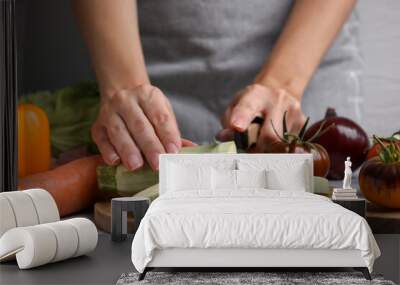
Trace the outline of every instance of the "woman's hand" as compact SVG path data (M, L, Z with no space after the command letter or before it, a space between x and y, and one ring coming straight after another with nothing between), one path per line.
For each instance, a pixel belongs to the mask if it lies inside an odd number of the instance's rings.
M272 50L255 79L256 84L251 85L239 93L227 110L222 121L224 128L217 137L221 140L227 140L234 130L244 131L255 116L262 115L265 119L260 136L257 142L255 151L262 153L265 145L277 139L271 126L271 120L279 133L282 134L282 120L284 112L287 111L287 120L289 131L294 132L298 131L305 120L305 117L301 110L300 100L311 78L323 57L353 9L356 1L352 0L336 0L316 1L298 0L294 2L289 16Z
M93 66L95 70L102 96L100 112L96 121L92 128L92 136L107 164L115 164L122 162L127 169L133 170L142 166L144 157L153 169L158 169L158 155L165 152L176 153L182 145L175 117L167 99L159 89L150 85L141 45L138 23L138 16L137 1L126 0L117 2L104 0L74 0L73 4L75 13L78 19L81 30L90 51Z
M282 121L284 112L287 111L287 118L288 130L291 132L296 132L300 130L305 121L305 117L301 109L301 101L284 89L277 89L259 84L252 84L239 92L228 107L222 119L222 124L224 128L217 136L218 139L223 140L231 139L234 131L244 132L256 116L260 116L264 118L264 123L260 131L260 134L255 149L256 152L263 152L266 145L279 139L273 130L271 121L280 135L282 135Z
M173 110L168 100L161 90L149 84L145 84L132 89L125 90L121 90L110 95L103 94L99 114L92 128L92 136L99 149L105 162L112 165L122 162L125 167L130 170L134 170L143 166L143 156L154 170L158 169L158 156L162 153L177 153L182 145L180 135Z

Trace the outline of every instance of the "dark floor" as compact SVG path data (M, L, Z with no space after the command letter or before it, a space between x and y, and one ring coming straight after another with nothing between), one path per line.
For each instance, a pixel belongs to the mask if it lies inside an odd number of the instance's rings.
M120 243L111 242L109 234L104 233L100 233L97 248L87 256L83 256L72 259L27 270L19 270L16 261L0 264L0 285L17 284L110 284L115 284L122 273L135 271L130 258L130 253L132 238Z
M131 262L130 254L131 250L132 236L123 242L118 243L110 241L110 235L100 231L98 243L96 250L86 256L83 256L27 270L19 270L16 261L0 264L0 285L19 284L30 284L34 285L45 284L115 284L122 273L131 272L135 270ZM272 268L265 271L308 271L312 272L325 271L351 271L354 269L348 268L300 268L282 269ZM181 268L180 271L192 271L193 269L187 269ZM209 271L206 269L198 269L194 271ZM223 271L229 271L235 269L223 269ZM159 269L161 270L171 271L171 269ZM248 267L246 270L252 271ZM259 269L254 270L259 272Z

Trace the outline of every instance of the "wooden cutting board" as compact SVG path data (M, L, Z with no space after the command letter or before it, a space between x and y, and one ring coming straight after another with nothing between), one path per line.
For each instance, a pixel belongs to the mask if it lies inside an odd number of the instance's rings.
M110 233L111 231L111 201L106 201L108 202L99 202L95 203L94 210L94 221L98 229L99 229L105 232ZM128 212L127 218L128 224L127 229L128 233L133 233L135 228L134 225L134 218L132 214Z

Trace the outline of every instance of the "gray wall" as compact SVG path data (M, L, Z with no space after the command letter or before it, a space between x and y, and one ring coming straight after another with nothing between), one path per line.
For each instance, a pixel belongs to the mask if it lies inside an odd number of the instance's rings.
M69 1L63 0L38 0L34 1L18 0L20 21L20 60L22 68L22 83L21 94L41 89L52 89L64 86L81 80L94 78L89 62L87 53L82 42L72 15ZM359 102L362 113L362 118L360 122L370 134L374 133L388 135L400 128L400 16L400 1L394 0L375 1L371 0L358 1L361 23L361 45L366 64L362 87L362 97Z
M362 87L364 99L363 104L363 119L361 123L366 127L369 133L373 133L389 135L396 130L400 130L400 1L396 0L385 0L381 1L367 0L359 1L361 25L361 46L365 61L365 70Z

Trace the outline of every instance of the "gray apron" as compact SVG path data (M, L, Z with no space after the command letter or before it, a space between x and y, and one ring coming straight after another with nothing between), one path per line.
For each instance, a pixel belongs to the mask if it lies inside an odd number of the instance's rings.
M215 134L221 129L220 118L235 93L252 82L271 51L290 11L292 1L285 0L138 0L138 7L140 31L147 68L153 85L158 86L169 98L173 106L182 136L200 143L213 141ZM303 111L314 120L322 117L327 106L336 107L338 112L351 117L360 115L357 108L359 93L359 78L361 67L361 60L356 39L358 23L356 16L352 16L328 52L309 85L303 99Z

